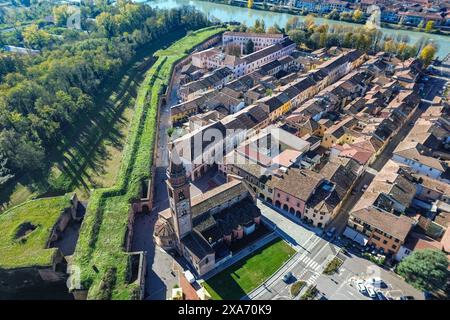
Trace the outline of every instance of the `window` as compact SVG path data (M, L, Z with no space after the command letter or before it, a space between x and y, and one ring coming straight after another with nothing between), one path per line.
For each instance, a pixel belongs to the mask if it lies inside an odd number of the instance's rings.
M383 240L383 244L387 245L385 244L387 244L387 240Z
M378 241L382 240L380 238L380 237L374 235L373 238L374 239Z
M395 243L399 243L399 239L394 239L394 241Z
M392 249L396 249L398 247L396 245L392 245Z

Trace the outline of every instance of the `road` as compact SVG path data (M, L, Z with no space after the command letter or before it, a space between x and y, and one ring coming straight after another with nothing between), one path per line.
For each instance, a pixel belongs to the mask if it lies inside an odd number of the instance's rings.
M158 138L156 142L157 154L155 165L154 203L151 214L147 215L139 215L135 224L135 233L133 242L133 250L146 250L147 264L147 269L145 287L145 299L154 300L165 300L170 298L171 290L175 284L179 283L178 278L178 274L172 270L179 269L178 264L173 257L155 245L153 241L153 231L159 212L164 210L169 207L167 189L165 181L169 155L167 146L169 138L166 130L171 127L170 118L170 107L175 104L177 100L176 93L176 86L169 94L168 102L160 108L160 115L158 121Z
M356 289L355 280L360 279L367 279L373 277L378 277L382 279L388 284L388 288L382 291L388 296L397 297L404 295L413 296L417 299L423 299L423 294L405 282L393 272L380 268L361 256L357 252L341 251L342 243L332 243L321 236L322 232L317 229L311 229L300 225L296 219L292 219L289 214L274 208L258 200L258 206L261 210L264 221L268 221L271 225L276 225L275 232L297 250L296 254L283 266L260 286L248 294L243 300L282 300L299 299L301 295L292 298L290 291L291 284L298 280L306 281L308 285L316 285L324 299L335 300L371 300L368 296L362 294ZM337 274L329 276L322 273L327 264L336 256L344 262ZM282 278L287 272L292 272L294 278L286 284Z
M412 296L417 300L424 300L424 294L408 284L396 274L388 270L383 269L375 265L368 260L350 252L345 254L341 253L337 256L344 261L338 272L330 276L322 274L316 279L316 287L321 293L324 298L330 300L370 300L371 298L359 292L356 287L355 280L366 280L374 277L381 278L387 284L387 288L381 290L385 295L394 299L398 298L403 295L408 296Z
M296 220L292 220L278 211L258 200L258 206L261 210L263 218L270 223L277 226L275 230L281 237L297 250L297 253L279 270L268 279L260 286L247 295L246 299L257 300L291 299L290 294L290 283L285 283L282 278L288 272L292 272L295 278L304 280L313 285L326 264L338 251L338 247L324 239L319 234L322 232L317 229L308 229L301 225Z

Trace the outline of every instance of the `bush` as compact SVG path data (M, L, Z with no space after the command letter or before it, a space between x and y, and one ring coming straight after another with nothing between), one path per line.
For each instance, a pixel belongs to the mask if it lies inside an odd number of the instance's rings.
M385 259L386 258L382 257L380 258L371 254L366 252L366 253L363 254L363 258L364 257L368 259L375 264L380 266L384 265Z
M331 275L338 271L338 270L343 263L344 262L340 259L336 257L334 257L328 264L325 268L323 272L323 273L327 275Z
M306 282L304 281L298 281L293 284L292 285L290 289L291 295L292 297L296 297L300 292L306 284Z

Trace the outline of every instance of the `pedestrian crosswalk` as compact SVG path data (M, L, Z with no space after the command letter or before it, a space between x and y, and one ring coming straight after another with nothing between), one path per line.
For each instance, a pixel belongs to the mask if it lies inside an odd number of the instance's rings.
M314 272L312 276L308 279L306 280L307 284L311 286L312 285L314 285L317 279L320 275L320 273L316 272Z
M299 258L299 262L302 262L305 266L305 268L309 268L315 270L315 271L319 269L320 268L320 264L318 264L318 263L307 256L306 255Z

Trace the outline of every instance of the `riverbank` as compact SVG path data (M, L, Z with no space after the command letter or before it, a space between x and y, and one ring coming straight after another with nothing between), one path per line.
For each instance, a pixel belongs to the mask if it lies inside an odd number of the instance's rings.
M330 21L338 22L353 23L351 24L365 25L366 20L362 20L361 22L350 20L330 19L325 17L325 15L321 15L316 13L304 13L301 9L295 8L291 8L287 6L274 5L270 3L262 4L258 3L254 3L251 9L256 10L270 12L282 13L294 15L298 15L304 17L308 15L312 15L317 18L319 18ZM450 36L450 32L444 32L440 30L436 29L430 32L425 32L416 27L408 26L402 26L397 24L393 24L385 22L381 22L380 25L381 27L394 30L400 30L421 33L425 35L433 34L446 36ZM247 8L247 0L198 0L199 1L216 3L243 8Z
M257 19L264 21L266 28L275 25L284 26L289 19L295 16L299 18L300 22L304 21L305 16L291 14L265 10L250 9L242 7L220 3L201 0L133 0L139 2L145 2L154 8L167 9L178 8L187 5L193 6L198 10L203 13L211 20L216 20L222 22L228 22L233 21L243 23L250 26L254 24ZM447 35L430 34L426 33L394 29L381 27L380 30L383 34L395 38L399 37L409 39L409 44L414 44L424 38L428 39L438 47L437 56L443 59L450 51L450 41ZM316 24L342 25L352 27L357 27L362 25L343 21L329 20L319 17L315 18Z

